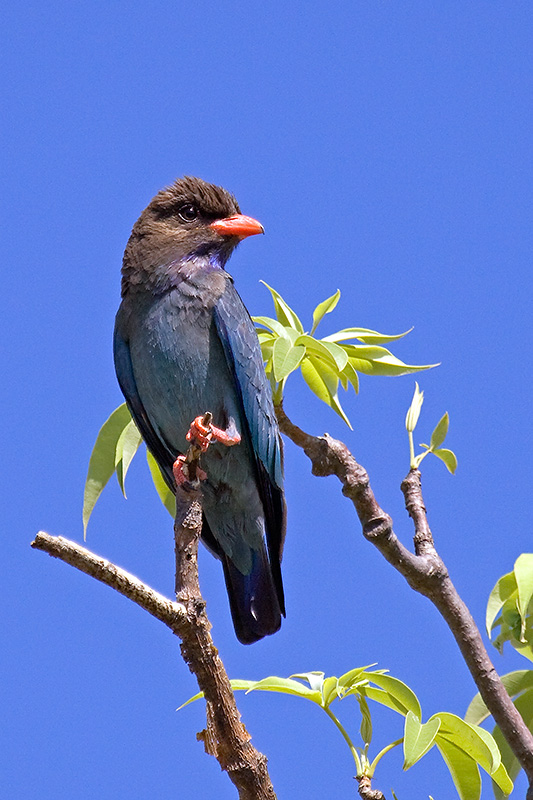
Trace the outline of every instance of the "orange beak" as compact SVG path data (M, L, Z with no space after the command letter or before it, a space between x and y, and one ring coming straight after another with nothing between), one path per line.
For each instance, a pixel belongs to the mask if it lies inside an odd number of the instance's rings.
M242 239L252 235L264 233L264 228L258 221L250 217L242 215L235 215L224 219L216 220L209 226L223 236L235 236Z

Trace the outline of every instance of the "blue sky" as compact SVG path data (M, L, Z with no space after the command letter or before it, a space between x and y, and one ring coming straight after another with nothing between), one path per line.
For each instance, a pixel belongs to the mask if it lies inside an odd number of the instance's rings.
M100 584L28 547L38 528L81 541L81 503L87 463L98 428L121 399L112 364L111 341L122 253L134 221L157 190L181 174L195 174L235 191L244 212L260 219L268 234L243 243L228 267L251 314L271 314L271 300L260 279L274 286L308 320L316 303L341 288L340 306L323 324L323 334L354 324L393 333L416 327L394 350L406 362L443 364L419 378L426 395L417 441L424 441L445 409L451 414L449 443L460 459L455 478L436 460L423 462L424 493L436 542L462 595L482 625L488 592L521 552L531 550L531 285L533 153L532 17L527 2L243 3L11 3L4 13L2 161L4 404L4 520L3 709L1 794L12 799L234 797L234 788L194 738L205 723L201 704L174 711L196 688L171 635L162 625ZM283 567L288 614L279 634L247 648L234 639L219 563L202 551L200 577L218 645L231 677L254 678L316 669L334 675L374 661L409 684L421 698L425 718L442 709L462 715L475 689L448 630L428 601L415 594L361 536L353 510L334 479L312 478L305 455L286 445L289 527ZM373 488L406 543L412 534L398 487L409 466L404 420L415 380L362 377L360 395L342 398L354 432L308 392L297 375L287 384L286 411L306 430L341 437L370 472ZM241 711L259 749L266 752L279 798L353 798L355 789L349 752L327 719L316 708L290 697L258 694L240 698ZM88 545L167 594L173 592L172 524L152 491L142 457L131 468L127 503L113 484L104 494L89 526ZM399 798L450 798L454 791L436 752L403 775L399 752L384 760L375 785ZM399 717L379 715L378 743L401 736ZM527 666L517 655L495 660L501 672ZM360 721L346 700L343 719L354 732Z

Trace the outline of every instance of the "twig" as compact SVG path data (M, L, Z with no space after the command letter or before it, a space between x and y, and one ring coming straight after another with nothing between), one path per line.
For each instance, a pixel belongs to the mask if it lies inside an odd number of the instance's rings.
M362 800L385 800L385 797L381 791L377 790L373 790L371 786L371 779L368 775L363 775L362 777L357 779L359 783L358 788L358 792Z
M419 470L411 469L401 486L407 508L415 527L414 543L415 553L411 553L397 538L393 531L391 518L380 508L371 489L368 475L343 443L328 436L314 437L304 432L290 421L282 407L278 406L276 410L281 431L303 450L311 461L313 474L321 476L336 475L343 485L342 493L352 500L362 526L363 534L404 577L412 588L429 598L435 605L446 621L457 642L466 663L486 705L525 772L530 784L527 800L533 800L533 737L504 687L490 659L474 620L452 583L445 565L435 549L422 495Z

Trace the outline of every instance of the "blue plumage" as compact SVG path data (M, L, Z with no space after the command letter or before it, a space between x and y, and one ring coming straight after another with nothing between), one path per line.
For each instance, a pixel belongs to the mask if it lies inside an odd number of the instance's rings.
M187 177L157 195L134 226L124 257L122 292L123 299L116 318L114 352L118 380L136 424L157 461L169 486L174 489L172 466L177 456L187 450L186 434L194 418L210 410L215 426L241 434L241 443L231 448L213 443L201 459L208 478L202 486L204 521L202 539L222 561L237 638L246 644L278 630L284 608L280 564L285 528L281 441L259 345L253 324L224 266L238 240L263 229L254 221L240 215L235 199L224 190Z

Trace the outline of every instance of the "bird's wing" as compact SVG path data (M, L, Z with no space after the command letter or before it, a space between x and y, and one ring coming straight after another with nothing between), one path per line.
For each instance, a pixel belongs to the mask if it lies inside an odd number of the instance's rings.
M241 299L230 282L214 308L214 320L244 413L249 438L256 460L258 482L266 516L267 540L276 582L283 545L286 521L285 503L283 490L282 445L269 383L265 373L260 347L253 323Z
M117 377L120 386L131 414L145 442L157 461L167 484L174 492L172 466L176 457L170 450L164 441L154 428L146 412L138 392L131 359L129 344L121 331L119 311L115 327L114 338L114 358Z

